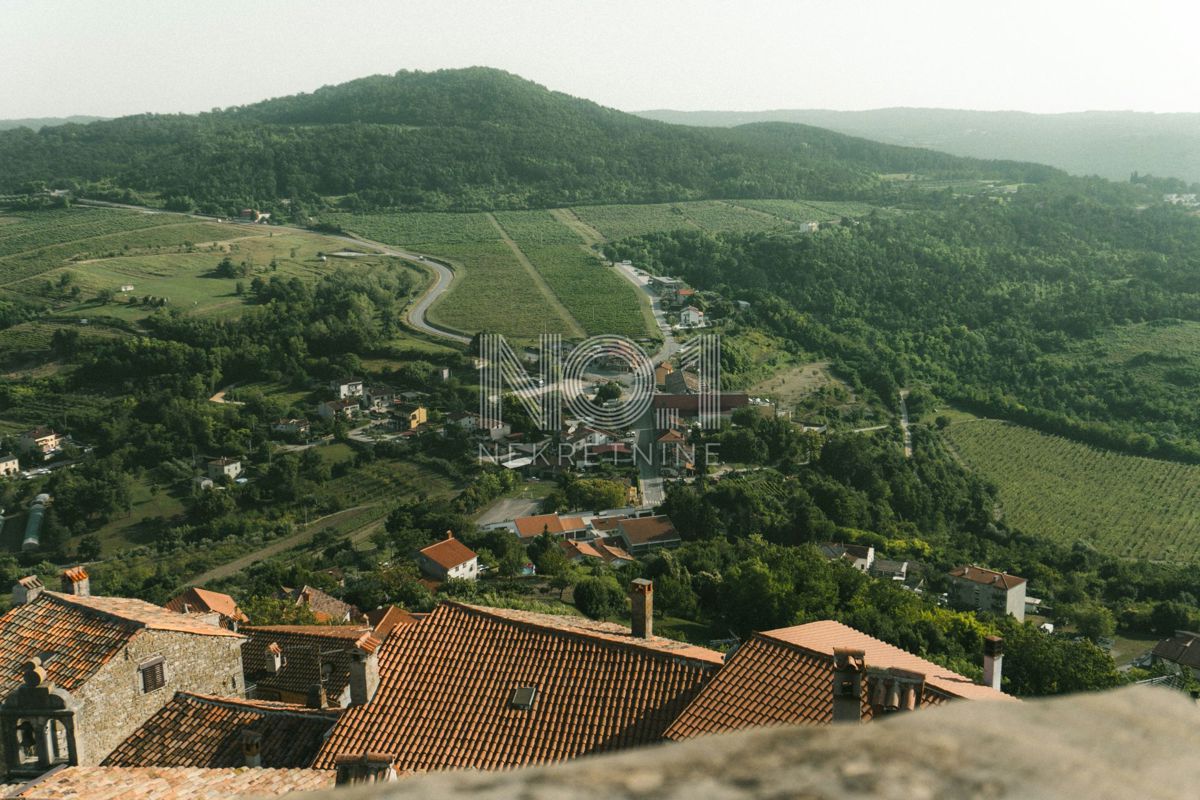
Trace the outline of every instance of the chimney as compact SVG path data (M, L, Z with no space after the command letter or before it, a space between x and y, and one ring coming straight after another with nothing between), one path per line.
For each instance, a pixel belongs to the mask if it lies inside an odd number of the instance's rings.
M380 642L368 633L356 642L351 661L349 678L350 706L359 706L369 703L378 687L379 679L378 657L376 651Z
M31 575L19 579L14 585L12 589L12 598L14 606L20 605L33 602L41 593L44 589L44 585L40 579L35 575Z
M62 589L63 593L77 596L90 596L90 583L88 575L85 569L81 566L76 566L65 570L62 574Z
M261 767L261 747L262 733L247 729L242 729L242 746L244 766L254 768Z
M395 771L392 766L392 758L386 754L365 752L359 755L346 755L338 756L335 761L336 775L335 786L392 782L398 779Z
M283 650L277 642L272 642L264 648L265 652L265 666L267 671L273 674L278 673L285 663L283 657Z
M862 649L842 648L834 648L834 660L832 686L833 723L845 722L860 723L862 719L862 679L865 672L865 654Z
M313 709L324 709L327 705L327 698L324 686L319 683L310 685L306 700L306 707Z
M631 632L634 637L641 638L650 638L653 634L653 584L650 580L639 578L632 581L630 592L632 611Z
M984 644L984 684L998 691L1001 690L1003 650L1003 639L999 636L994 635L985 637Z
M869 698L873 718L878 715L917 710L921 705L925 680L925 674L891 667L884 673L871 674L868 679L869 685Z

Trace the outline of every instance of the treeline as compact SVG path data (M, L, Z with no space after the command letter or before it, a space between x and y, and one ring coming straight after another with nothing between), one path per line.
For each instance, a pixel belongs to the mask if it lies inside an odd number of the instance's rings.
M173 209L194 206L208 213L234 213L244 203L302 214L328 196L344 197L347 209L394 207L440 210L542 207L595 203L639 203L708 198L769 197L866 197L884 190L876 174L918 172L930 176L999 178L1014 181L1045 180L1057 171L1036 165L963 159L926 150L885 145L806 126L766 123L731 129L690 128L650 121L555 92L501 71L476 68L373 77L245 107L197 115L144 115L94 123L0 132L0 193L21 191L37 181L110 198L154 193Z
M1169 207L1134 208L1134 189L1098 181L1070 180L1022 190L1006 203L989 198L960 198L942 210L878 216L808 235L718 235L686 230L629 240L608 246L612 258L629 258L658 272L681 276L695 286L751 301L750 321L811 352L836 357L842 370L893 405L899 387L911 382L930 384L938 395L1045 430L1144 455L1200 460L1200 366L1184 357L1146 354L1136 363L1080 355L1118 326L1139 323L1167 326L1200 319L1200 220Z

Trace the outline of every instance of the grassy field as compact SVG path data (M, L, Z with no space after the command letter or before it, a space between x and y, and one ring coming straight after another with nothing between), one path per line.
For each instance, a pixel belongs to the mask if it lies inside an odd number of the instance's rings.
M947 429L948 438L964 461L998 486L1005 520L1022 530L1066 542L1085 541L1112 555L1161 560L1193 560L1200 556L1200 467L1105 451L998 420L977 420L952 423Z

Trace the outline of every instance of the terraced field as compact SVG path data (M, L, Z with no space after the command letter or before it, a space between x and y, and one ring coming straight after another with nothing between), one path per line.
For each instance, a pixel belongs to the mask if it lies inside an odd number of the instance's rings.
M1194 560L1200 557L1200 467L1113 453L998 420L974 420L954 423L947 430L948 437L963 460L998 486L1006 521L1022 530L1067 542L1086 541L1109 554L1158 560Z

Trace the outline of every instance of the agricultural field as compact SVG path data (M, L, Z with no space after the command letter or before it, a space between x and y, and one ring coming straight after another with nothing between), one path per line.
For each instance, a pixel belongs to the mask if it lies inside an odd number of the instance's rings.
M1200 467L1109 452L1002 421L979 419L952 424L945 431L962 460L998 486L1005 520L1021 530L1067 542L1085 541L1111 555L1159 560L1192 560L1200 557Z
M323 215L322 221L338 225L344 230L357 234L365 238L389 244L409 246L415 249L448 244L462 244L493 241L497 237L485 213L398 212L361 214L339 213Z
M612 268L576 245L542 246L524 246L523 250L545 280L572 315L589 334L615 334L636 338L645 336L654 329L647 306L635 288Z
M864 216L875 208L867 204L851 201L804 201L782 200L736 200L736 204L746 208L756 210L795 222L814 222L836 221L845 216Z
M160 303L196 314L226 315L239 313L245 302L237 293L238 283L247 284L254 275L312 278L339 267L340 261L321 262L317 253L338 251L344 245L336 239L294 230L201 221L174 214L147 214L106 209L83 208L66 211L38 212L0 218L14 220L0 228L0 295L47 303L64 318L110 317L134 322L152 313ZM246 280L216 277L212 272L225 255L246 268ZM129 292L120 291L123 286L134 286Z
M597 230L608 239L613 240L659 232L680 229L700 229L685 214L680 204L655 204L651 205L615 205L575 207L571 209L579 219Z

